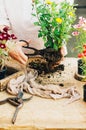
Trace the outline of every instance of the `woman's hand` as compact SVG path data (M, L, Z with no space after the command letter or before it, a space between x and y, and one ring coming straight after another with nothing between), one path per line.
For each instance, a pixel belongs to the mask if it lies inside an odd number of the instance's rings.
M60 60L56 62L58 65L64 60L64 56L67 55L67 49L65 45L61 47L60 52L62 56L61 60Z
M22 64L26 65L25 64L27 63L28 57L25 55L23 49L22 51L22 46L25 46L26 44L26 43L22 41L23 42L19 42L19 41L15 43L14 47L10 48L8 45L9 50L9 54L12 58L16 60ZM61 53L63 57L62 59L62 61L64 57L67 53L67 49L66 46L63 46L61 49ZM60 60L58 64L60 64L61 61ZM28 42L29 43L31 40L28 41Z
M66 45L65 45L61 47L61 53L63 56L63 58L66 54L67 56L67 49Z
M9 54L12 58L16 60L22 64L24 64L24 66L27 62L28 58L24 53L22 49L22 45L23 46L27 44L24 42L16 42L14 46L14 47L9 49ZM8 48L9 48L9 47L8 46Z

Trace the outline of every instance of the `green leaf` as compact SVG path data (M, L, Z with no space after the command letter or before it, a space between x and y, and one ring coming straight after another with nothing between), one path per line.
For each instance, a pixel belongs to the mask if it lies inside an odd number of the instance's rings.
M39 38L43 36L42 32L40 31L38 34L38 36Z
M39 22L34 22L34 25L40 26Z
M54 47L52 47L56 50L58 50L58 44L54 43Z
M45 47L49 47L57 49L57 48L62 46L63 39L65 39L66 42L70 37L70 32L72 29L72 25L75 19L75 8L73 8L73 5L69 5L71 4L66 1L62 2L61 2L58 4L57 4L54 2L50 3L52 4L47 4L46 5L45 0L41 1L42 0L35 0L34 9L35 9L35 13L32 15L37 18L38 18L38 21L36 22L35 23L36 26L40 26L40 31L39 29L38 37L42 37L43 38ZM62 23L60 25L56 20L57 18L61 18L62 19ZM69 12L72 12L73 13L73 17L70 18L69 16Z

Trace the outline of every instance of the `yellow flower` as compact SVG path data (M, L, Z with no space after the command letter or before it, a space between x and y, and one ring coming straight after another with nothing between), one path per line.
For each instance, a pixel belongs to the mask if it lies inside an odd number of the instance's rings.
M62 23L62 19L60 18L56 18L56 22L60 23L61 24Z
M69 12L68 14L72 17L73 16L74 16L73 12Z
M48 0L45 0L45 3L48 4L52 4L52 1Z

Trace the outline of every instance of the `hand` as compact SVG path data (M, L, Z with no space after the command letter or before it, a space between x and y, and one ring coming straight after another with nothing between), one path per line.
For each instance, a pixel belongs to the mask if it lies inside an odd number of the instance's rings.
M63 58L66 54L67 56L67 49L65 45L61 47L61 53L63 56Z
M24 42L17 42L14 46L13 48L9 49L9 54L12 58L16 60L22 64L24 64L24 66L27 62L28 58L24 53L22 50L22 46L26 45L26 43ZM9 47L8 46L8 48L9 48Z
M60 52L62 56L61 60L60 60L55 63L59 65L61 62L62 61L64 60L64 56L67 55L67 50L66 46L62 46L60 50Z
M65 44L63 47L62 45L60 52L61 50L62 58L60 62L59 63L60 65L61 61L63 61L64 60L64 56L67 55L67 49Z

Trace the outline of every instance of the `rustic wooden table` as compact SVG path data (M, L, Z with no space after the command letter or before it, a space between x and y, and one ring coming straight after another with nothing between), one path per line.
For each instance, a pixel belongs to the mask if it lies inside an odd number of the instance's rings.
M20 130L86 130L86 102L83 101L83 84L85 84L85 82L81 82L74 79L74 74L75 73L77 65L76 64L77 59L75 58L66 58L65 61L67 64L67 60L72 66L73 72L69 79L67 79L66 83L70 84L70 82L76 86L81 95L81 99L72 103L68 105L64 105L65 101L67 101L67 99L58 99L60 100L47 99L35 96L29 101L25 103L24 104L24 105L20 110L17 117L16 123L13 125L11 122L12 117L15 110L15 107L7 103L3 105L0 106L0 130L15 130L13 129ZM1 92L0 93L0 100L2 100L9 96L10 97L12 96L5 91ZM25 93L24 96L24 98L29 97L30 95ZM69 77L70 73L70 67L69 70L69 76L67 73L67 77Z

